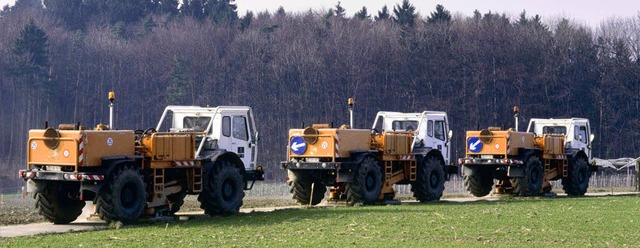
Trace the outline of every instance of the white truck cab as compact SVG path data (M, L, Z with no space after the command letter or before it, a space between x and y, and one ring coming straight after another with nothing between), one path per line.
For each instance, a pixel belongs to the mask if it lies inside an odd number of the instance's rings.
M560 134L565 136L565 150L583 151L591 161L592 157L591 146L595 136L591 133L589 120L584 118L556 119L542 119L532 118L529 123L527 130L527 132L532 132L537 136L541 136L544 134Z
M439 150L444 160L445 165L450 163L450 141L452 136L452 132L449 128L448 124L448 120L446 112L434 111L427 111L416 113L407 113L382 111L377 113L372 129L377 132L388 131L410 131L414 132L414 139L412 145L412 149L420 147Z
M203 156L203 150L218 150L223 149L227 151L235 153L241 160L247 172L256 170L256 162L258 150L257 143L258 137L258 133L255 128L254 116L250 107L244 106L228 106L210 107L188 106L167 106L155 130L162 131L167 130L170 132L202 132L204 135L205 142L201 142L202 138L196 140L197 151L196 152L196 158Z

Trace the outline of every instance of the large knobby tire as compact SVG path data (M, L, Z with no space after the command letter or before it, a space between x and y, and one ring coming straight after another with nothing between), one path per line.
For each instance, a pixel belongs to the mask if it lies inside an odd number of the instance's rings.
M354 175L353 182L346 185L345 189L347 193L347 203L361 203L366 205L373 204L379 197L382 187L382 173L377 161L372 157L366 157L358 164Z
M200 206L209 216L220 215L230 215L238 213L243 203L244 191L244 183L243 178L240 172L231 162L222 160L208 166L205 165L204 178L204 187L198 198L200 202Z
M319 182L315 182L315 185L313 179L309 173L304 171L296 171L288 170L288 183L290 191L292 194L292 198L297 202L302 205L309 205L311 201L311 205L316 205L322 202L326 192L326 188L325 185ZM313 191L312 188L312 183L313 185Z
M494 182L493 177L490 170L486 169L476 168L472 168L473 172L469 175L465 174L464 177L464 184L467 191L473 195L477 197L482 197L488 195L491 191L493 187Z
M544 169L541 162L538 157L532 156L526 160L525 166L524 177L514 178L514 187L513 194L520 196L534 196L539 194L542 187L543 182L544 178Z
M85 205L84 201L69 198L68 191L61 189L56 189L52 187L46 187L42 192L38 192L33 196L36 200L35 206L39 214L49 221L55 224L66 224L76 220L78 216L80 216Z
M422 160L421 164L418 165L417 175L417 179L412 185L411 189L415 198L421 202L425 202L438 201L443 195L445 179L445 175L443 162L439 159L433 156L429 156Z
M591 173L588 163L584 157L579 156L574 159L573 163L569 165L569 170L568 177L562 179L563 190L570 196L583 196L586 192L589 186L589 181Z
M95 201L97 212L102 220L110 221L119 221L125 223L133 223L141 216L146 204L146 187L142 175L135 168L125 167L112 173L103 189L98 195Z

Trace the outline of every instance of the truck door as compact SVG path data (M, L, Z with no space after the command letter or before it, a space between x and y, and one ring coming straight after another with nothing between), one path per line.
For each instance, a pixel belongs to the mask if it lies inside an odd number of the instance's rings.
M222 148L237 154L242 161L245 168L249 168L251 166L252 158L252 150L250 146L252 138L249 132L247 116L243 114L230 114L228 115L223 115L222 120L222 130L220 138L219 145Z
M444 163L448 163L449 155L449 149L447 145L447 126L446 120L444 116L429 116L427 123L427 133L426 146L440 151L445 159Z
M589 148L588 143L589 135L587 126L585 124L579 123L581 124L576 124L574 127L574 139L572 147L577 149L582 150L586 153L589 158L591 158L591 152Z

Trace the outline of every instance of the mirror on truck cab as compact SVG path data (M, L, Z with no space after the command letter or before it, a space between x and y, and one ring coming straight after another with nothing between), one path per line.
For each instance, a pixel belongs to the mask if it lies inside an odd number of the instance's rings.
M255 142L258 142L260 138L259 132L257 130L255 133Z
M592 134L590 134L589 139L589 143L593 142L594 138L595 140L595 136L592 132Z
M453 134L452 130L449 130L448 133L448 140L452 140L451 139L453 135Z

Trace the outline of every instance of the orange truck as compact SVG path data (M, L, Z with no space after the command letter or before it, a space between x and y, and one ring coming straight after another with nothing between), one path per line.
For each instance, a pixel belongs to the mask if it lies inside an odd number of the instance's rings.
M350 203L376 204L391 200L395 197L394 185L411 185L414 197L421 202L436 201L442 196L445 182L449 178L449 174L457 173L457 167L449 163L449 153L451 134L448 129L448 120L445 112L425 111L417 113L379 112L372 129L351 129L346 126L335 128L327 124L315 125L301 129L293 129L289 130L287 160L282 162L282 167L288 171L287 179L293 198L299 203L305 205L316 205L323 200L327 191L331 200L345 200Z
M462 168L465 186L468 191L475 196L484 196L490 193L495 186L495 193L510 193L521 196L532 196L551 191L552 187L550 181L561 180L563 189L569 196L583 196L588 189L591 172L597 170L596 165L590 165L591 153L591 146L594 136L590 131L589 120L581 118L559 119L534 119L530 120L527 132L519 132L513 129L503 130L496 128L490 128L479 131L466 131L466 157L458 159L458 163Z
M108 221L133 222L142 217L175 214L181 207L187 194L197 195L202 208L209 215L237 213L242 203L244 191L251 189L255 180L263 180L262 168L256 165L257 151L257 136L251 108L240 106L225 107L167 106L157 127L144 130L110 130L108 125L98 125L93 131L79 125L61 125L57 128L34 129L29 132L27 159L27 168L18 173L27 183L27 191L34 195L38 212L49 221L57 224L73 222L81 214L86 201L94 202L95 214Z

